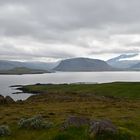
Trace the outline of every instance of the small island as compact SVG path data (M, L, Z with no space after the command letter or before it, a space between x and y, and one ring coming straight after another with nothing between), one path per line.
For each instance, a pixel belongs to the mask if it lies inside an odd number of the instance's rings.
M8 70L0 70L0 75L16 75L29 74L37 74L50 73L49 71L45 70L36 69L32 69L24 67L18 67Z

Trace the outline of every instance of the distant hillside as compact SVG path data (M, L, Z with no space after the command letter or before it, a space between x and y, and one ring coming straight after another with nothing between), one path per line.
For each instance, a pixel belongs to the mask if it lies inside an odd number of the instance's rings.
M0 74L37 74L48 73L48 71L36 69L31 69L24 67L16 67L18 68L14 68L10 70L0 70Z
M73 59L68 59L61 61L59 65L55 68L53 69L56 71L109 71L116 70L110 66L104 61L96 59L82 58L71 58Z
M7 70L12 69L17 66L15 65L9 61L0 60L0 70Z
M8 70L19 67L25 67L31 69L36 69L49 70L49 71L58 65L59 62L51 62L53 63L49 62L51 63L39 62L26 62L12 61L0 60L0 70Z
M140 63L138 63L132 66L131 65L131 69L136 70L140 70Z
M140 62L140 60L127 60L127 58L132 58L138 55L139 54L123 54L119 56L118 56L108 60L107 62L106 60L107 63L113 67L118 68L124 69L128 69L132 67L134 65Z

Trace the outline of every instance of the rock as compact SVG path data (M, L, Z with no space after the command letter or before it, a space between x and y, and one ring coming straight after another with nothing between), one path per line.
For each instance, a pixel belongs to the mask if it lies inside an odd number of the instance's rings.
M3 136L9 136L11 133L11 129L10 131L9 126L5 125L0 125L0 137Z
M23 85L13 85L9 87L16 87L14 88L18 87L21 87Z
M85 117L69 116L71 117L67 117L69 118L63 123L62 128L62 129L66 129L71 126L78 127L85 126L90 124L90 119Z
M5 103L5 99L4 96L0 95L0 104L4 104Z
M0 95L0 104L5 104L14 103L15 101L9 96L3 97L5 96Z
M113 124L111 121L107 120L99 120L97 121L92 121L90 125L90 134L95 136L96 135L102 134L106 132L109 133L111 133L116 134L117 132L117 127L114 125Z
M6 103L15 103L15 102L10 96L6 96L5 99Z

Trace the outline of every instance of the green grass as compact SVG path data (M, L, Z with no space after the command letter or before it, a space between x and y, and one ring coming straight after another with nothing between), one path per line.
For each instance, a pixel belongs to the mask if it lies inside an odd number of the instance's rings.
M101 96L110 96L117 97L121 98L121 97L125 98L138 99L140 98L140 83L135 82L131 83L127 82L116 82L116 83L98 84L69 84L52 85L31 85L23 87L27 92L32 92L43 93L47 92L52 93L70 93L77 94L75 93L84 94L88 93Z
M12 135L8 137L0 137L0 140L60 140L89 140L89 136L87 132L87 128L70 128L66 131L60 131L59 127L61 124L68 116L73 115L80 116L84 116L88 117L92 119L108 119L112 121L117 127L121 128L123 135L119 140L129 140L129 137L126 136L124 132L131 133L136 136L136 140L140 140L140 83L122 83L116 82L118 83L103 84L99 84L91 85L93 84L83 85L85 84L78 85L72 84L68 85L64 84L60 85L33 85L25 86L24 90L32 92L45 93L45 94L34 95L27 100L22 103L8 104L4 105L0 105L0 124L8 124L12 130ZM54 127L50 129L46 130L27 130L18 128L17 124L20 119L24 117L32 117L39 114L46 120L44 121L49 121L54 123ZM101 96L112 96L117 98L105 98Z

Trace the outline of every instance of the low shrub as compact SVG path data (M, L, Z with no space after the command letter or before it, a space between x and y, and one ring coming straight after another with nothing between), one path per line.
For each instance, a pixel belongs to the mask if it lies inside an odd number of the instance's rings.
M119 140L125 140L123 139L128 140L136 140L136 136L135 133L130 130L129 130L126 128L120 127L119 130L119 135L118 133Z
M94 135L94 137L91 137L95 140L136 140L136 135L131 131L125 128L119 128L117 133L113 133L105 131L99 134Z
M61 133L57 134L56 136L54 136L52 140L72 140L73 138L73 136L69 134L65 133Z
M18 124L18 125L20 128L33 129L47 129L51 128L53 124L50 122L48 122L44 121L42 117L40 116L35 116L35 117L24 119L26 118L21 119Z
M99 134L97 134L91 137L95 140L119 140L117 139L116 138L116 134L114 134L110 132L105 131Z
M0 136L7 136L11 134L11 132L8 126L6 125L1 125L0 128Z

